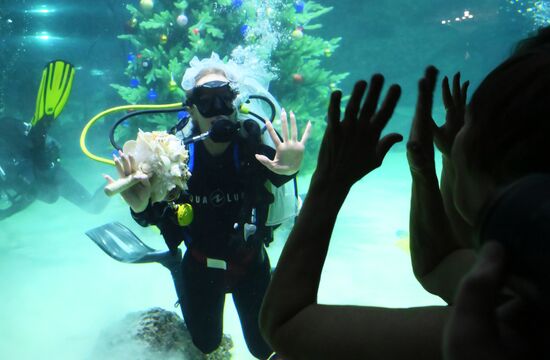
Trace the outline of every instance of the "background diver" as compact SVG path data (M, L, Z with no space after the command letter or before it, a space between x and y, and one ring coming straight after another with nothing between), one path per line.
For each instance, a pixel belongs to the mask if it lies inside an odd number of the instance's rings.
M61 60L57 60L48 63L43 70L42 77L37 97L35 113L30 123L26 123L18 119L7 116L0 117L0 221L26 208L36 200L54 204L61 196L89 213L98 213L108 204L108 198L103 194L101 186L92 195L66 170L60 164L59 144L47 134L48 129L61 113L67 101L71 91L75 73L75 69L71 64Z

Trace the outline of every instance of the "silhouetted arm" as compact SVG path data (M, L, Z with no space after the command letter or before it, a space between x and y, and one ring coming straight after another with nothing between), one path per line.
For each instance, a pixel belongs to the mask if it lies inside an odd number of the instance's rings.
M463 247L469 248L473 247L471 242L473 229L464 219L459 213L456 207L454 199L454 188L456 175L452 158L452 148L457 134L464 125L469 81L461 83L461 73L456 73L453 78L452 89L449 83L449 79L445 77L442 82L442 97L446 112L446 117L445 122L441 127L433 126L434 137L434 141L437 147L442 153L441 190L441 194L444 206L457 242Z
M441 185L440 183L441 194L445 211L448 217L457 242L462 248L473 248L472 240L473 238L473 228L464 219L459 213L455 205L453 192L454 190L455 178L456 176L454 166L449 155L442 154L442 163L443 165L441 173Z
M448 303L452 303L460 280L471 267L476 258L473 250L465 249L454 232L442 196L442 192L448 196L447 201L452 201L453 185L454 172L449 163L445 163L442 185L446 188L441 192L435 170L433 140L433 121L431 117L434 87L436 82L437 70L431 66L419 84L419 91L416 111L407 148L407 154L412 177L412 189L410 219L410 237L411 259L415 276L426 290L441 297ZM439 144L443 143L441 132L439 138ZM454 202L449 204L454 210ZM470 239L463 239L464 243Z
M268 342L285 359L412 359L441 359L440 347L444 325L448 310L444 307L431 307L404 309L395 309L372 307L324 305L316 303L321 274L337 214L348 192L335 184L325 186L312 184L296 222L283 251L264 301L261 317L261 325Z
M401 90L396 86L391 87L379 111L376 109L384 78L379 75L373 77L369 92L361 109L361 100L366 88L366 82L358 82L351 96L344 119L340 122L340 92L333 93L329 110L329 122L321 146L318 164L309 191L297 220L290 234L265 297L260 317L261 329L266 339L277 353L288 359L440 359L442 331L448 312L447 307L430 307L406 309L392 309L375 307L323 305L317 303L317 295L323 266L326 258L333 229L339 211L352 185L368 173L381 165L383 159L393 144L403 139L399 134L388 134L380 140L380 134L392 114Z
M413 173L412 178L412 186L410 220L410 239L411 259L414 273L417 279L427 291L439 296L450 305L454 300L458 285L463 276L468 272L475 260L474 250L462 248L455 240L443 203L437 182L437 178Z

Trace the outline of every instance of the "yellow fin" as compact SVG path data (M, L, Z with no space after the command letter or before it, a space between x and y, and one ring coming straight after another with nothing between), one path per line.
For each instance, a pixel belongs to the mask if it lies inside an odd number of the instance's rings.
M46 117L54 120L58 117L65 106L71 92L72 86L74 80L75 70L73 65L62 60L57 60L47 63L43 71L36 101L35 113L30 125L34 126L39 122Z

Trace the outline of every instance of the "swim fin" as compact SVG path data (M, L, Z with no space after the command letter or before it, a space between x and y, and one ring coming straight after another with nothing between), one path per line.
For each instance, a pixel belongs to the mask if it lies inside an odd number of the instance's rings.
M73 65L63 60L57 60L47 63L43 71L36 102L35 113L30 126L34 126L47 117L52 121L56 119L62 111L66 104L71 91L75 73L75 69Z
M175 256L168 251L156 250L143 243L130 229L118 222L112 222L87 231L86 235L94 241L103 251L116 260L127 263L146 263L157 262L172 270L181 260L181 250L178 249L178 254Z
M176 255L169 251L155 250L145 244L128 228L118 222L112 222L93 229L86 232L86 235L92 239L103 251L116 260L127 263L148 263L155 262L159 263L165 267L170 271L174 286L179 300L182 293L181 286L180 272L182 257L182 251L178 247Z

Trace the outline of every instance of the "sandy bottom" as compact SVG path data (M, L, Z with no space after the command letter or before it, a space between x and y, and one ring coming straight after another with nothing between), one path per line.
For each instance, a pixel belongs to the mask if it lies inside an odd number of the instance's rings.
M129 312L159 307L180 312L174 305L176 298L168 271L158 264L131 265L116 262L105 254L85 236L84 231L110 221L119 221L127 225L153 248L164 248L164 242L153 229L143 229L133 222L123 201L115 197L101 215L90 215L62 200L54 205L35 203L29 209L0 223L0 359L88 359L100 331ZM406 236L409 212L410 178L404 153L391 153L382 167L364 179L354 187L340 214L323 274L319 298L322 303L366 305L397 307L442 304L441 300L425 292L413 277L408 251L399 245ZM230 296L227 296L224 329L235 341L234 359L253 359L246 349L237 315ZM93 164L77 177L91 189L99 185L101 180L98 174L107 170L104 166ZM276 241L269 248L272 264L276 263L284 242L286 234L284 230L278 233ZM300 192L306 191L307 181L301 181Z

